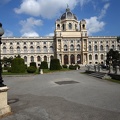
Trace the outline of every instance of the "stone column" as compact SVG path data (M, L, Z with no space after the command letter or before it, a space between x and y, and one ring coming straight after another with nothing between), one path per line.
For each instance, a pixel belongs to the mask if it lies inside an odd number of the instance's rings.
M0 87L0 117L11 112L11 110L10 105L9 107L7 100L8 102L7 98L7 94L8 88L7 86L3 87Z

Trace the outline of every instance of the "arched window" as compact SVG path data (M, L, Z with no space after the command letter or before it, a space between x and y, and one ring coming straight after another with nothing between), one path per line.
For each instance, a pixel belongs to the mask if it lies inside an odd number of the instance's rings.
M10 53L13 53L13 47L11 45L10 49Z
M101 55L101 60L103 60L103 56L104 57L102 53Z
M62 24L62 29L65 30L65 24Z
M44 61L48 62L47 61L47 56L44 56Z
M77 28L77 24L75 24L75 30L79 30Z
M89 45L89 51L92 51L91 45Z
M100 51L103 51L103 45L100 46Z
M64 55L64 65L68 64L68 55Z
M60 29L60 25L58 23L57 25L57 29L59 30Z
M64 45L64 51L67 51L68 49L67 45Z
M113 51L115 47L113 44L112 47Z
M53 52L53 46L50 46L50 52Z
M17 46L17 53L20 53L20 48L21 47Z
M68 27L71 31L72 27L72 24L70 23L69 22Z
M27 53L27 47L25 46L23 48L25 53L26 51Z
M40 50L40 46L37 46L37 51L39 54Z
M43 50L46 54L47 52L47 47L45 46L44 45Z
M80 64L81 62L81 55L79 53L77 56L77 64Z
M40 62L41 60L40 56L37 56L37 62Z
M31 53L35 52L34 51L34 47L32 45L30 48Z
M34 62L34 58L35 57L31 56L31 62Z
M82 28L85 29L85 25L83 23Z
M99 55L95 54L95 60L98 60L98 56Z
M71 45L70 47L70 51L74 51L74 45Z
M77 47L77 51L81 50L80 49L80 45L78 43Z
M92 55L89 55L89 60L92 60Z
M75 57L76 56L72 55L70 57L71 64L75 64Z
M94 51L97 51L97 45L94 46Z
M118 45L117 48L117 50L120 50L120 45Z
M6 53L6 47L3 47L3 53Z
M27 58L28 57L24 56L24 62L27 62Z
M106 51L109 51L109 47L110 46L106 45Z

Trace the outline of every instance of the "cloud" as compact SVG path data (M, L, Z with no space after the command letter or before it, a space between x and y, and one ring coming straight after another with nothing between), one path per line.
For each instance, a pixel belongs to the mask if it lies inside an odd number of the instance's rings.
M61 11L62 13L64 9L66 9L68 3L70 10L74 9L79 3L81 7L82 7L89 2L94 2L91 0L22 0L22 2L19 7L14 9L14 11L18 14L27 14L33 16L40 16L44 18L51 19L55 17L60 15ZM102 2L106 2L105 3L101 11L99 16L94 16L87 19L86 18L87 24L87 26L89 35L93 34L94 33L98 32L104 29L105 23L105 22L101 20L106 14L107 10L108 9L110 5L109 0L102 0ZM34 27L39 25L32 24L35 22L32 22L37 20L33 20L31 23L29 19L25 20L27 21L21 21L22 28L21 33L23 33L25 35L26 35L25 33L31 33L31 31L33 31L32 33L34 33L35 32ZM41 23L40 20L39 22Z
M110 0L103 0L103 2L108 2L104 4L103 8L102 8L99 16L95 16L91 17L88 19L86 19L87 25L88 35L93 35L91 34L96 33L102 31L104 28L106 23L105 22L101 20L106 14L108 7L109 9L110 3L108 1Z
M50 34L46 35L47 36L54 36L54 33L48 33Z
M106 3L101 11L101 15L100 13L99 19L102 19L105 15L107 11L108 7L109 9L110 3Z
M86 4L92 0L79 0L80 4L81 8L82 7Z
M99 21L98 17L94 16L94 17L89 18L91 19L86 19L87 26L88 34L88 35L92 35L94 33L102 31L105 25L105 22L101 21Z
M22 35L24 37L39 37L39 34L36 32L34 31L30 31L32 32L27 32Z
M28 18L26 20L22 20L20 21L20 25L22 25L22 29L21 30L22 36L29 36L27 35L32 36L39 36L39 35L36 31L35 33L35 28L38 26L42 26L43 25L42 21L38 19L38 20L32 17Z
M33 16L43 16L41 17L50 19L55 17L59 14L60 14L61 11L67 7L67 3L71 9L74 9L77 4L80 3L81 7L82 6L88 2L92 0L23 0L20 6L18 7L20 8L15 8L14 11L18 14L27 14Z
M5 34L2 36L9 37L13 37L13 32L9 30L5 30Z

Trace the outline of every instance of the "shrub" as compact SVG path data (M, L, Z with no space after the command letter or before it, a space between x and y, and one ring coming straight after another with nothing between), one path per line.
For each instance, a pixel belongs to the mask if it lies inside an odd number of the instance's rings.
M4 67L3 70L8 70L8 67Z
M60 64L59 59L51 59L50 64L50 70L58 70L62 69L61 65Z
M77 66L79 70L80 69L80 65L76 64L75 66L77 69Z
M36 72L36 68L33 66L31 66L27 68L27 72L30 73L35 73Z
M25 64L25 68L27 71L27 64Z
M74 70L76 70L76 66L72 65L69 65L69 69Z
M48 63L46 61L42 61L44 62L41 62L40 69L48 69Z
M14 73L24 73L25 72L25 68L24 59L20 58L21 57L17 57L12 60L11 68L11 72Z
M67 65L62 65L63 68L67 68Z
M36 63L37 62L32 62L31 61L30 66L33 66L37 68Z
M8 72L11 72L11 67L8 67Z

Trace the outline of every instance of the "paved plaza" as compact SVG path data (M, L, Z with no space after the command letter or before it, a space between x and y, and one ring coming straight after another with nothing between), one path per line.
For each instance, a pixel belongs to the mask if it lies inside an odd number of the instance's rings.
M12 109L12 114L8 116L1 119L2 120L120 120L120 84L115 83L105 80L92 77L85 74L81 74L82 70L73 70L75 71L60 72L50 73L48 74L38 75L16 76L4 76L4 83L10 88L8 92L8 102Z

